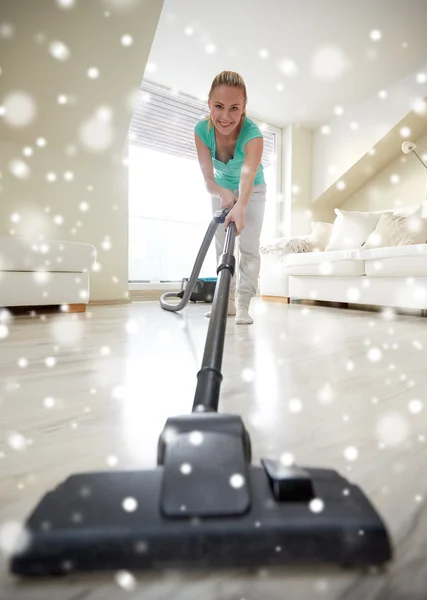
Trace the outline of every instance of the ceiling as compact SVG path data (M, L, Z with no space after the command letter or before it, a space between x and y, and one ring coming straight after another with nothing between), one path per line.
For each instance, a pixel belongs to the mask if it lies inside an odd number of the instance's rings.
M165 0L164 6L144 77L148 80L199 98L207 95L213 77L222 70L234 70L241 73L248 85L248 114L272 125L283 126L291 121L315 128L333 117L337 106L345 110L356 105L403 78L422 69L427 76L427 37L425 32L427 21L427 0L287 0Z

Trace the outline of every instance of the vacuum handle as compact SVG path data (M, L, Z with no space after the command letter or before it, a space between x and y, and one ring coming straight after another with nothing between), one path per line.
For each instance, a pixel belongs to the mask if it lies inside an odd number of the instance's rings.
M217 412L219 400L220 387L222 380L221 371L227 319L229 296L231 281L235 271L235 261L234 252L236 233L235 223L231 222L227 228L223 253L217 269L218 278L214 296L210 319L201 368L197 376L197 384L193 406L193 412L201 411L212 411Z

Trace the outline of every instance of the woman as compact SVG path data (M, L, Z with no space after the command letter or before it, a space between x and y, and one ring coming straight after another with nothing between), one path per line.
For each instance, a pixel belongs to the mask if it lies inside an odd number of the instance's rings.
M223 251L225 236L225 231L230 222L234 222L239 240L240 258L238 272L239 279L238 286L237 311L235 298L236 290L236 275L232 278L227 315L236 315L236 324L252 324L253 320L249 313L250 300L256 295L260 265L259 242L264 216L266 196L266 186L261 162L263 150L263 136L257 125L246 116L247 93L244 81L238 73L223 71L213 79L208 101L210 116L196 124L195 131L195 141L200 165L208 191L211 195L213 212L221 208L232 208L226 219L224 228L218 226L216 234L216 255L218 261Z

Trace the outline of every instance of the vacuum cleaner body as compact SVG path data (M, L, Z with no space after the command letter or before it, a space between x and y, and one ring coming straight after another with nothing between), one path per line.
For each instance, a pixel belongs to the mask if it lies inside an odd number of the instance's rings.
M189 299L191 302L195 302L212 303L215 291L216 284L217 278L198 278L194 286L194 288ZM186 289L189 283L189 278L183 278L181 285L181 290L178 295L181 298L183 298Z
M25 524L29 542L11 557L10 568L13 573L30 576L111 569L137 569L254 567L291 564L334 564L359 567L384 565L392 556L390 540L384 523L362 491L333 470L290 466L271 458L263 459L260 465L252 465L250 439L241 417L217 412L222 375L221 370L230 282L235 270L234 248L235 228L233 223L227 229L224 251L217 271L218 277L201 368L197 375L197 384L191 414L169 418L159 438L157 464L152 470L98 472L73 475L43 497ZM218 224L224 222L226 211L215 214L204 240L183 298L178 305L168 305L166 299L171 293L162 296L160 303L165 310L178 311L188 303L204 256Z
M203 413L169 419L159 442L159 465L152 470L103 472L73 475L45 496L29 520L28 527L31 532L31 545L21 554L13 557L12 572L26 575L64 574L77 570L201 568L256 567L275 565L330 564L361 567L382 565L390 559L391 549L384 525L371 504L356 485L351 484L334 470L310 468L290 467L272 459L263 460L260 467L247 462L250 455L249 437L239 416Z

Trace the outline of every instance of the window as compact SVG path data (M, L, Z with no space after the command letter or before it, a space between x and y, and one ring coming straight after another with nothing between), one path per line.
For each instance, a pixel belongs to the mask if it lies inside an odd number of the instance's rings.
M136 284L162 284L181 281L183 277L189 276L212 214L210 201L199 166L194 141L194 126L208 111L207 105L144 81L130 125L129 166L129 281ZM274 237L276 233L276 207L278 154L276 132L263 124L264 144L263 162L268 191L263 237ZM216 264L214 247L212 243L199 276L216 276Z

